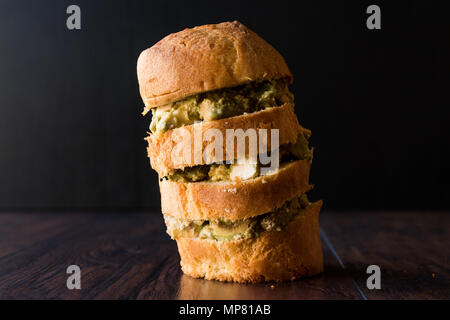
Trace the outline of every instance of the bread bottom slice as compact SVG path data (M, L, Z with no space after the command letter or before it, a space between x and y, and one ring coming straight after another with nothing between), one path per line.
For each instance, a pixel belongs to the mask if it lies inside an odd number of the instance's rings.
M243 283L248 282L280 281L293 280L300 277L316 275L323 272L323 260L319 228L319 213L323 201L313 203L299 214L282 231L265 231L259 237L252 239L229 241L219 241L194 238L181 238L177 239L178 248L181 259L181 266L184 273L195 278L204 278L209 280L230 281Z

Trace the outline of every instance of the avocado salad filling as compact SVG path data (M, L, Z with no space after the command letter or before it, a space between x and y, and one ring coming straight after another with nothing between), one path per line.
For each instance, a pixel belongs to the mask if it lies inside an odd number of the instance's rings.
M193 238L208 239L220 241L238 240L256 238L262 233L268 231L281 231L298 215L311 204L308 199L306 193L288 201L281 207L271 212L258 216L235 221L225 220L185 220L179 219L166 215L164 215L168 233L172 239L185 238Z
M150 126L151 133L163 133L169 130L180 127L193 124L199 121L206 121L217 120L262 110L266 108L280 106L286 103L293 103L294 99L293 95L289 90L287 81L284 79L276 81L272 81L252 82L248 84L235 87L215 90L194 95L178 101L152 109L152 120Z
M160 179L162 181L169 180L169 181L186 183L191 182L212 182L227 181L246 180L260 176L261 163L254 161L257 163L249 163L241 164L237 163L229 164L218 164L200 165L191 167L187 167L183 169L175 169L166 176ZM297 138L296 143L282 145L279 150L280 164L286 163L291 161L311 159L312 155L308 140L312 132L306 129Z

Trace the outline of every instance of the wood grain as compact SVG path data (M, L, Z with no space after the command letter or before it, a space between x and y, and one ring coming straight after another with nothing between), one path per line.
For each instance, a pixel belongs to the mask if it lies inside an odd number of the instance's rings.
M404 212L398 213L364 212L327 214L321 222L342 261L350 274L356 281L368 299L450 299L450 294L450 215L446 213L419 212L413 213ZM368 290L366 284L367 278L366 267L373 264L378 265L381 269L381 290Z
M0 214L0 299L362 299L355 285L354 278L361 288L365 288L365 264L380 264L383 272L382 284L383 289L377 292L362 291L370 298L448 298L448 253L448 237L443 230L448 222L448 215L430 215L428 219L422 219L420 215L372 214L323 214L321 219L322 227L347 268L343 269L329 247L324 242L325 271L322 275L288 283L247 285L193 279L182 274L176 244L166 235L162 216L158 214L131 214L127 213L93 214ZM71 291L66 288L66 267L72 264L80 265L82 274L82 289ZM437 278L431 278L432 271Z

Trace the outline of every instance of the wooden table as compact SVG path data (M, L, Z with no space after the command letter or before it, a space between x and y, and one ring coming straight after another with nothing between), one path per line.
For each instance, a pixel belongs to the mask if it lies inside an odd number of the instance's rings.
M326 270L322 275L289 283L275 284L242 285L194 279L181 274L176 244L165 233L162 216L158 214L133 213L106 213L0 214L0 298L5 299L450 299L449 231L450 217L449 213L409 212L398 213L370 212L338 213L325 212L321 216L321 229ZM66 268L73 263L81 267L81 290L68 290L66 286ZM381 268L381 290L369 290L366 286L366 267L374 264Z

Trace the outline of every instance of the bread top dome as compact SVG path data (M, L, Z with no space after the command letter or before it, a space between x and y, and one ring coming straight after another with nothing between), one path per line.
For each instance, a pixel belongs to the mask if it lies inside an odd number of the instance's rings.
M269 44L255 33L239 22L235 21L196 27L168 35L153 46L143 51L138 58L137 70L140 92L147 111L152 108L170 103L198 93L245 84L254 81L273 80L285 78L292 82L292 75L283 57Z

